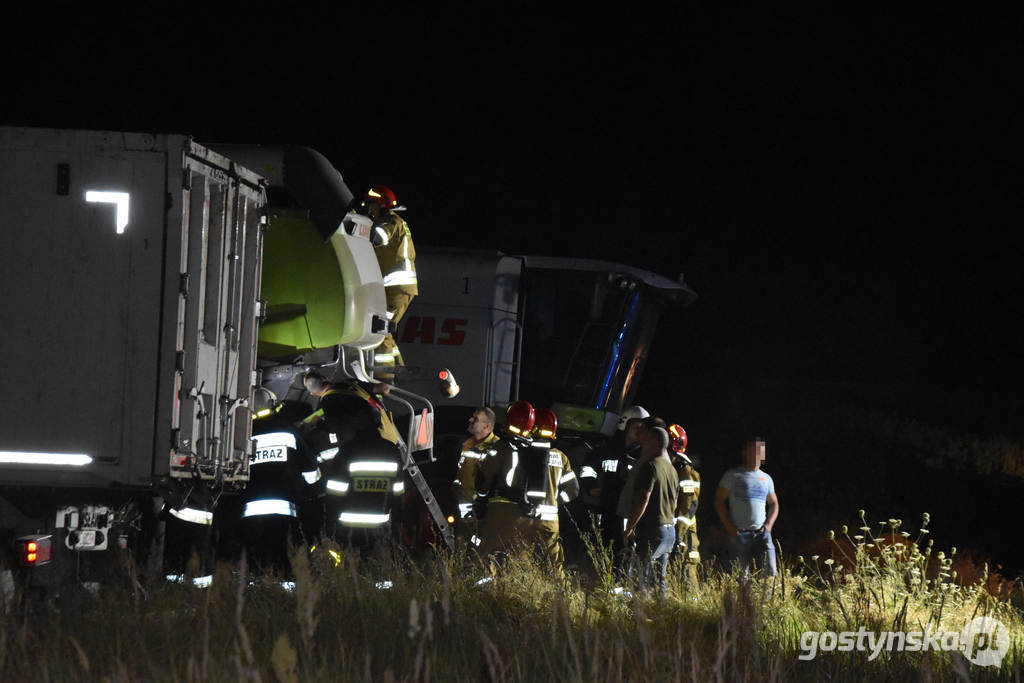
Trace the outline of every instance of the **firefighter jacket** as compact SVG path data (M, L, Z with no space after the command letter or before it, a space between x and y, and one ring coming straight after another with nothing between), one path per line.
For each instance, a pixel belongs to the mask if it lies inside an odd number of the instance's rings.
M570 502L579 495L580 487L576 474L572 470L568 457L559 449L552 447L551 442L538 439L534 441L522 459L518 475L522 480L529 506L527 515L543 522L549 522L553 528L557 528L558 518L558 505Z
M686 546L688 550L687 561L699 561L696 519L696 514L699 502L701 483L700 475L693 466L692 460L684 454L679 454L674 457L673 462L679 477L680 489L676 509L676 524L677 544Z
M477 469L476 482L478 501L482 499L489 502L512 503L518 505L523 516L556 523L558 519L558 502L569 502L578 495L579 485L566 455L559 450L551 447L550 442L532 442L527 439L503 440L495 444L496 454L483 460Z
M515 474L520 458L520 450L528 446L528 440L515 437L500 438L493 445L494 454L487 457L479 462L476 468L474 486L476 491L477 517L483 517L481 513L486 505L493 502L516 503L525 502L525 490L517 486Z
M334 437L329 437L330 446L345 444L355 439L365 439L375 432L382 438L396 445L399 440L399 435L390 413L379 400L359 383L351 380L351 382L333 384L321 398L318 411L313 414L323 416L323 421L317 431L325 431Z
M250 455L250 479L244 491L245 506L243 510L243 518L258 518L272 516L298 517L298 507L308 500L312 500L316 491L315 486L322 476L314 455L297 429L288 420L279 420L276 415L254 421L252 438L254 445Z
M595 492L599 487L599 478L602 468L603 456L606 450L604 445L587 452L580 469L578 479L581 490L579 500L595 510L600 508L600 494Z
M391 308L392 292L402 292L410 297L418 295L417 279L415 265L415 250L408 225L398 214L388 211L374 227L382 241L375 251L382 274L390 312Z
M343 527L356 528L380 528L391 522L391 511L406 490L397 445L379 437L351 442L342 454L330 462L324 477L324 491L326 508L333 519Z
M481 461L492 455L496 455L497 451L494 446L500 439L492 432L479 442L472 438L467 439L462 445L457 475L454 484L456 497L459 503L460 515L466 517L472 503L476 497L476 473Z
M617 509L631 469L636 461L635 457L639 452L639 444L633 444L627 448L623 435L616 435L608 443L593 452L593 467L597 469L599 493L598 511L604 515L625 516Z

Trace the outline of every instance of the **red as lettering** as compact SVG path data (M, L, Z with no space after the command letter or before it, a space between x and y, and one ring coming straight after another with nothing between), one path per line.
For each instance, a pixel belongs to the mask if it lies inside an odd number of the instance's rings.
M418 339L421 343L428 344L434 344L435 324L435 320L430 317L409 316L405 319L403 332L399 343L401 344L414 342Z
M400 344L419 342L425 344L431 344L435 343L436 320L432 317L408 316L403 322L403 327L401 333ZM459 328L468 325L469 320L449 318L442 321L441 330L442 336L436 339L436 343L440 345L463 345L467 331Z
M466 334L464 330L458 329L459 326L464 326L468 324L468 320L462 319L453 319L449 318L444 320L442 324L442 333L447 336L443 336L436 341L440 345L462 345Z

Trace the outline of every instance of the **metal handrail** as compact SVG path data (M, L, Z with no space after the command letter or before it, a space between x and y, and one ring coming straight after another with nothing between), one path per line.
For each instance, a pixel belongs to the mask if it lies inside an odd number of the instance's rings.
M494 390L495 392L493 369L496 365L503 365L507 364L512 366L512 396L507 398L517 397L519 390L519 374L522 350L523 326L521 322L513 317L507 316L493 322L488 328L486 340L487 353L485 358L484 375L484 402L488 405L494 405L495 401ZM515 327L515 359L511 361L494 361L494 331L498 326L510 321Z

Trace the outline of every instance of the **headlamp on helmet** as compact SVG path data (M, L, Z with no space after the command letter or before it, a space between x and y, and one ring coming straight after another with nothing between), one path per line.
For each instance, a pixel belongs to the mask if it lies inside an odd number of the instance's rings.
M395 211L403 211L405 207L399 205L395 193L389 188L382 185L375 185L368 190L366 200L374 202L382 208L386 210Z
M274 413L277 406L277 397L273 392L264 387L257 387L254 392L252 404L253 419L260 419L268 416Z
M681 455L685 452L687 444L687 435L685 430L679 424L672 424L668 429L670 440L669 448L674 452Z
M537 409L532 435L545 439L554 439L557 432L557 417L554 411L549 409Z

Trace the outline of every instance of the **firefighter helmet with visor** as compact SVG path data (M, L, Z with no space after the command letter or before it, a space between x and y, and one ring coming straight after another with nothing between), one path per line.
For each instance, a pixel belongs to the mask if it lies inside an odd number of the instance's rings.
M557 432L557 415L552 409L540 409L536 411L535 421L532 434L541 438L548 439L554 439Z
M650 413L641 406L635 405L627 408L620 414L620 418L617 427L617 431L624 431L628 422L632 419L643 419L649 417Z
M277 403L277 397L272 391L264 387L259 387L254 390L253 396L252 407L251 407L254 418L260 418L265 417L273 413Z
M668 429L670 440L669 449L678 454L684 454L687 444L687 435L685 429L677 424L672 424Z
M520 400L510 405L506 414L506 429L513 434L519 436L526 436L534 426L536 415L533 407L528 401Z
M403 210L405 207L399 205L397 198L393 191L388 187L381 185L375 185L368 190L367 195L367 200L375 202L382 208L386 210L399 211Z

